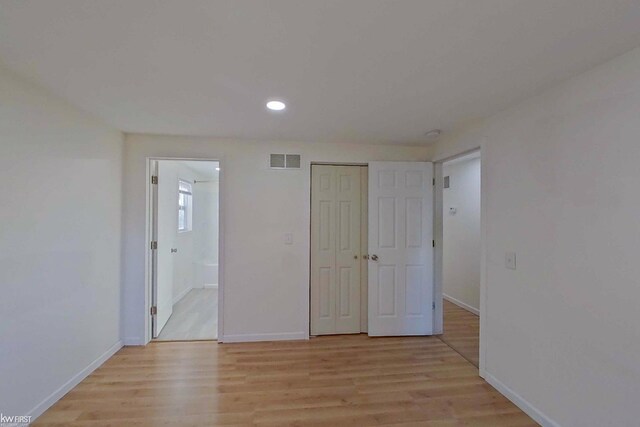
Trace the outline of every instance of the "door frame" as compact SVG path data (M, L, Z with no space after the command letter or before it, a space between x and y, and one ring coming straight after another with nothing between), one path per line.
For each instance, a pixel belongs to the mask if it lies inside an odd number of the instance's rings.
M433 193L434 199L433 207L434 211L433 220L433 237L435 241L434 260L434 289L433 300L435 304L435 310L433 310L433 335L441 334L443 329L442 275L442 243L443 239L442 218L442 164L446 161L463 156L481 149L480 145L478 147L450 156L443 157L436 160L427 160L433 163L434 171L434 182L435 188ZM311 264L311 242L312 187L312 166L317 165L342 166L357 166L370 168L369 162L342 162L310 161L309 176L309 260L308 268L309 274L308 293L306 301L307 305L307 325L308 337L312 337L311 332L311 277L312 273ZM484 173L483 171L481 187L481 243L485 241L484 210ZM485 284L485 251L483 245L482 250L481 311L483 307L482 297ZM483 348L481 339L480 356L480 371L483 372ZM367 195L368 193L368 181L367 183ZM365 230L368 234L368 226ZM368 252L368 246L364 251ZM483 329L481 324L481 335Z
M434 334L442 334L443 330L443 212L444 205L443 200L443 187L444 183L443 168L444 163L470 154L478 151L481 164L480 201L480 245L481 249L480 296L480 306L479 315L480 319L479 344L479 376L485 379L486 355L486 314L488 297L487 292L487 279L486 218L487 195L486 188L486 169L484 165L484 141L477 146L453 154L437 157L433 160L435 185L434 194L434 238L435 242L434 259L434 298L435 303L434 318Z
M145 310L143 314L145 335L144 340L144 345L148 344L153 338L151 308L153 300L153 289L155 251L151 249L151 242L155 237L156 230L154 226L157 220L157 188L152 183L151 177L154 173L154 162L163 160L176 161L197 161L218 162L220 168L219 175L218 212L218 319L218 343L224 342L224 314L223 307L224 303L225 261L224 247L225 225L225 207L226 193L224 174L224 161L223 157L212 158L169 157L146 157L146 181L145 248Z
M323 165L328 166L343 166L364 167L369 168L369 162L341 162L311 161L310 163L308 179L309 179L309 245L308 250L309 256L308 267L309 275L307 306L307 327L308 337L315 337L311 334L312 304L311 296L312 288L311 290L312 266L311 262L312 236L312 190L312 170L313 166ZM361 277L361 302L362 300L362 275ZM368 333L366 332L362 332L362 323L360 329L360 333ZM366 190L368 195L368 181L365 190ZM364 232L368 233L368 227L366 227ZM364 248L364 251L367 252L369 248ZM362 231L362 223L361 225L361 233ZM361 186L361 193L363 190ZM360 240L362 241L362 235ZM361 247L361 253L363 250Z

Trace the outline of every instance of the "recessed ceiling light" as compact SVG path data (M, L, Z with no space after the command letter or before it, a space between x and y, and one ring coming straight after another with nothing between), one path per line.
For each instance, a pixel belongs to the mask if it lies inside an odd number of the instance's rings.
M271 100L266 103L266 107L270 110L275 111L281 111L285 110L286 106L286 105L283 101L277 100Z
M443 132L439 129L434 129L425 133L425 137L428 139L433 140L437 139L442 133Z

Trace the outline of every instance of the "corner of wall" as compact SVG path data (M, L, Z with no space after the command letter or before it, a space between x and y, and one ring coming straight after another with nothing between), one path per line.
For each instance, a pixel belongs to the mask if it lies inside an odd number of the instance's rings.
M492 386L528 415L535 421L544 427L561 427L558 423L551 419L518 394L488 372L484 371L482 377Z
M123 341L118 341L105 352L61 386L33 408L28 414L34 420L41 415L54 404L75 387L123 347Z

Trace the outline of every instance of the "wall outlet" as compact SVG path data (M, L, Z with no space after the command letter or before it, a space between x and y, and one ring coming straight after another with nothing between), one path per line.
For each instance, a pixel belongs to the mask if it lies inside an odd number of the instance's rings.
M517 270L516 269L516 253L512 252L507 252L505 258L505 265L507 269Z
M284 243L287 245L292 245L293 243L293 233L285 233L284 238Z

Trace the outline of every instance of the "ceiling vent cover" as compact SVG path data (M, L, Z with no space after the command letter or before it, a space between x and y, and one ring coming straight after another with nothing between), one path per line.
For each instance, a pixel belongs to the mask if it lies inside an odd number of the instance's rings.
M270 154L270 168L275 169L300 169L301 165L301 155L297 154Z

